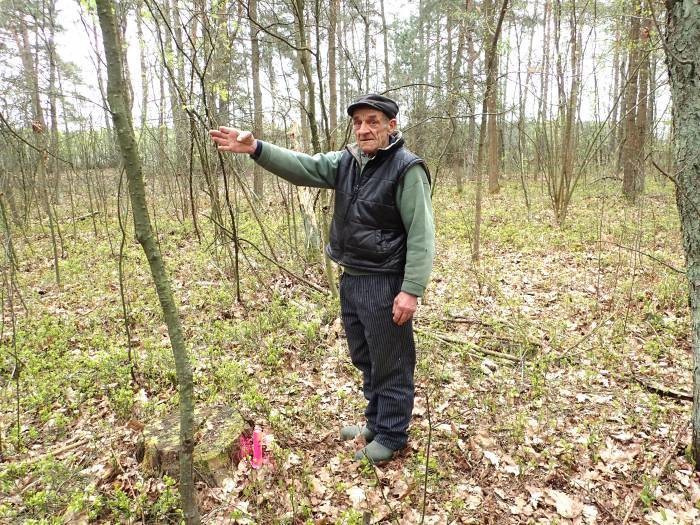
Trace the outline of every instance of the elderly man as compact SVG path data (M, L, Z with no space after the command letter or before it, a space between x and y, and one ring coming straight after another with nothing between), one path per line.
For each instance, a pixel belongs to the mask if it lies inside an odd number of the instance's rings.
M429 172L425 162L406 148L395 118L399 110L396 102L385 96L371 94L360 97L347 108L357 141L343 150L310 156L275 146L257 139L250 133L224 127L209 132L220 150L248 154L262 167L294 184L335 190L335 206L326 253L343 268L340 283L341 312L352 362L363 374L363 394L367 401L364 424L343 427L340 432L342 440L349 440L361 435L367 444L355 454L356 461L366 457L372 463L386 462L406 445L414 400L414 375L416 355L412 324L412 318L429 279L434 253L434 227L431 201Z

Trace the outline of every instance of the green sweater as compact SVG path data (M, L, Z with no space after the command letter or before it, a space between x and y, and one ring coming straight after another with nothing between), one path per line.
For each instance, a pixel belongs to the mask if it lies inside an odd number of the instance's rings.
M407 250L402 291L418 297L422 296L429 279L434 255L435 237L430 188L426 173L419 164L410 168L403 177L397 188L396 201L407 235ZM272 144L260 141L262 145L259 156L255 160L260 166L295 185L333 189L340 159L344 151L321 153L312 156L276 146ZM365 273L345 266L344 270L352 274Z

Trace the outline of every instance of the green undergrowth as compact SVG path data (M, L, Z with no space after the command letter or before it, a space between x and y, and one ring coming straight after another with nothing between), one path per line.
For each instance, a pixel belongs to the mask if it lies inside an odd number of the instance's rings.
M511 451L519 482L576 467L581 456L595 464L604 450L608 422L612 419L651 433L667 425L675 410L634 382L633 373L656 375L662 362L671 385L688 365L686 278L670 267L683 268L672 189L652 181L638 206L626 205L613 184L589 181L577 192L564 225L555 224L547 198L533 182L528 211L519 184L505 183L499 196L485 196L479 264L470 261L473 238L473 192L458 195L451 186L439 186L434 200L438 237L434 276L418 315L417 413L411 439L420 446L402 465L409 487L426 487L442 508L456 517L475 510L454 488L464 483L466 442L487 428L493 447ZM65 256L60 259L61 287L55 283L48 229L33 222L24 235L15 234L19 263L16 278L26 309L16 299L14 336L7 307L0 356L0 414L3 454L11 460L0 466L0 522L55 523L83 519L98 522L177 522L179 502L175 482L167 477L145 478L125 458L133 456L133 443L119 443L120 429L170 412L178 407L174 362L145 257L128 229L122 266L131 340L127 339L120 292L118 263L121 238L116 218L99 216L97 237L91 220L62 224ZM241 498L260 501L258 523L277 522L276 498L293 499L298 518L313 519L312 477L331 459L321 451L340 422L359 417L364 403L357 389L360 379L345 354L337 300L295 279L243 242L236 279L231 240L215 239L213 224L200 215L201 242L196 238L191 220L178 221L163 205L157 216L158 238L180 309L199 404L227 404L275 434L279 465L291 461L290 480L278 473L269 487L252 483ZM280 203L265 203L258 210L274 249L272 254L253 214L243 208L236 217L239 234L293 273L323 288L326 284L319 253L305 251L302 229L291 235ZM50 454L72 439L112 443L112 451L97 446L82 454ZM615 394L585 418L577 410L577 396L605 396ZM342 501L351 485L342 478L329 480L327 497ZM362 514L339 502L338 523L361 523ZM420 488L406 497L405 505L420 505ZM359 474L369 487L376 481L371 471ZM434 449L427 455L428 435ZM512 356L511 360L481 351Z

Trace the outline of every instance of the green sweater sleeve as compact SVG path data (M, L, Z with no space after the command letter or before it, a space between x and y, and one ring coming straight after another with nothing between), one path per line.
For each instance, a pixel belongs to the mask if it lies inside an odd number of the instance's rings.
M313 156L279 147L263 141L259 157L255 161L261 166L272 173L298 186L307 186L323 188L333 188L339 162L343 152L339 151L324 153L319 153Z
M412 167L407 171L398 187L396 196L402 220L407 233L407 251L404 278L401 290L414 296L421 297L427 285L432 268L435 248L435 233L430 186L425 171L419 164Z

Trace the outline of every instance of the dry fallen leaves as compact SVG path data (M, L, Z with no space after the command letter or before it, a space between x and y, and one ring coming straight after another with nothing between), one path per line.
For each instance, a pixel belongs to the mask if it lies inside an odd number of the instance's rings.
M583 511L583 502L579 499L568 495L564 492L552 489L546 489L547 496L546 501L549 505L554 505L558 514L564 518L573 519L581 515Z

